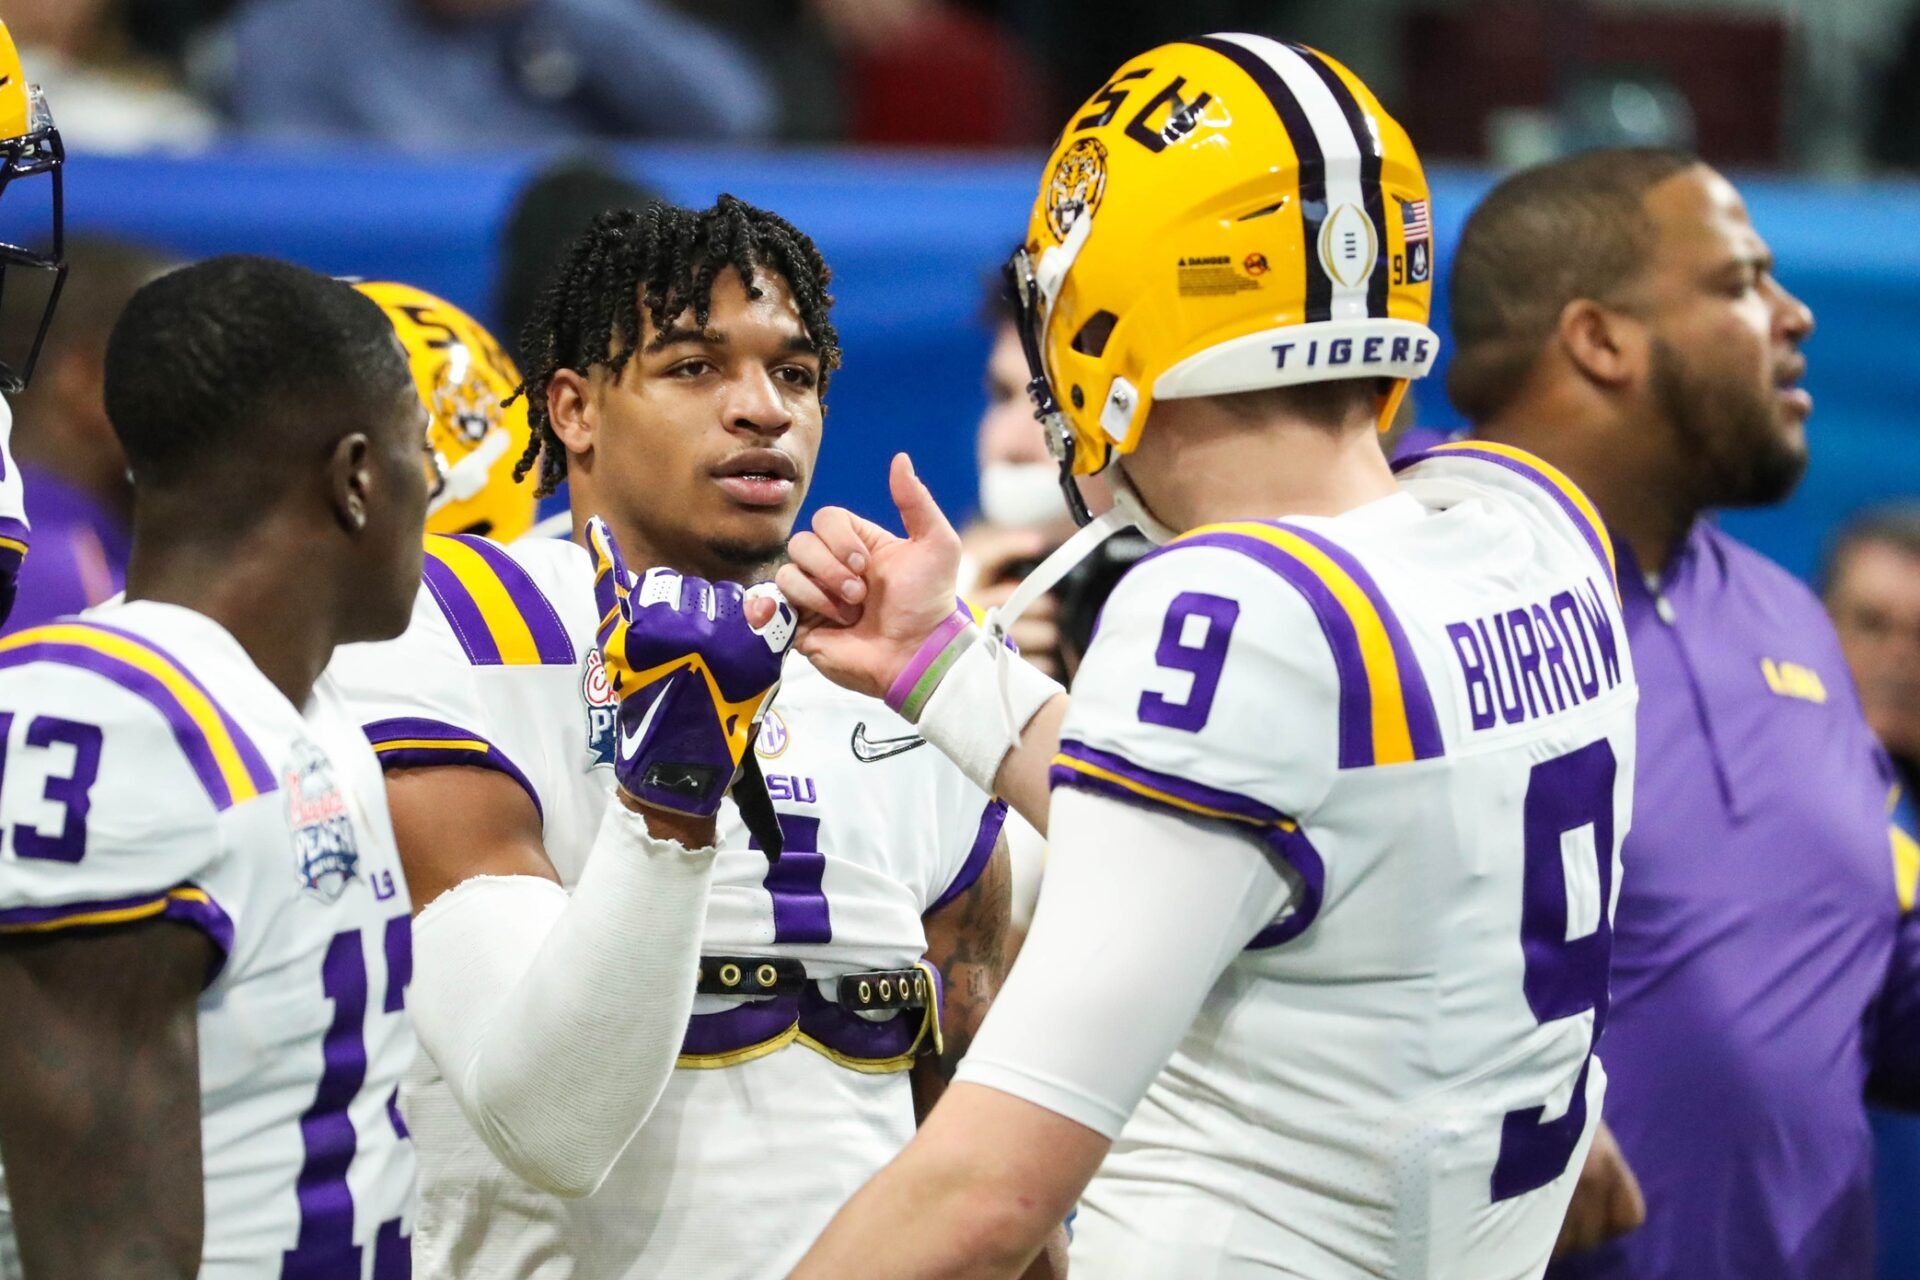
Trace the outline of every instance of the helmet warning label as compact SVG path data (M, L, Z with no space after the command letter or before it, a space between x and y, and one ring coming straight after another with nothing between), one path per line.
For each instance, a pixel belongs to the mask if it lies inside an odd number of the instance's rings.
M1250 255L1246 262L1258 264L1259 271L1251 271L1246 264L1236 264L1232 258L1222 255L1180 257L1177 263L1177 290L1182 297L1226 296L1261 288L1261 281L1255 277L1266 272L1265 259L1259 255Z

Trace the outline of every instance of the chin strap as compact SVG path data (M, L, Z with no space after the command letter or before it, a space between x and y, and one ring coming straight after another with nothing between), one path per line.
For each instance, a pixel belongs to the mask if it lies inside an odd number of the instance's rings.
M1014 652L1007 638L1013 625L1040 596L1053 588L1101 543L1135 523L1135 515L1118 505L1079 529L1027 575L1004 604L988 610L983 620L982 641L990 650L995 666L998 701L1010 748L1018 744L1021 726L1016 723L1010 692Z
M1114 511L1125 512L1127 521L1156 546L1164 545L1179 536L1179 532L1159 521L1151 512L1121 465L1117 462L1107 469L1115 501Z

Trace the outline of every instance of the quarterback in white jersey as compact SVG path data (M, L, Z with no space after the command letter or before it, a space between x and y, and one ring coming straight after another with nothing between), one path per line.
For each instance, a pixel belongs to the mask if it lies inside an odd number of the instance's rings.
M240 1280L400 1280L409 1274L415 1157L396 1100L417 1045L405 1008L411 973L411 909L377 759L322 671L336 642L392 636L405 621L426 503L419 405L379 310L338 281L262 258L218 258L162 277L135 294L108 344L105 398L135 479L132 599L0 639L0 998L9 1026L0 1041L0 1145L24 1274L55 1279L141 1274Z
M830 509L796 540L779 582L811 620L800 647L838 681L887 693L925 735L1048 831L1052 852L1031 934L955 1085L907 1150L838 1216L794 1275L1011 1276L1031 1257L1050 1219L1081 1195L1073 1260L1101 1280L1172 1276L1527 1280L1542 1274L1599 1116L1606 1078L1593 1051L1605 1021L1611 924L1632 792L1635 693L1606 530L1578 488L1530 454L1480 443L1444 447L1392 474L1374 436L1436 345L1427 328L1428 192L1409 141L1358 80L1323 54L1261 37L1223 34L1167 46L1131 61L1067 128L1012 272L1043 418L1067 479L1107 465L1120 503L1022 585L1006 614L1114 527L1132 521L1162 546L1120 580L1068 697L995 644L1004 616L977 627L941 599L958 540L902 459L892 480L909 539ZM1140 269L1172 236L1184 256L1163 277Z
M792 657L753 746L785 845L771 863L730 798L718 810L710 864L650 907L655 967L625 1000L653 1011L657 1045L592 1024L554 1027L546 1047L557 1059L658 1061L658 1087L612 1106L590 1072L575 1084L524 1071L525 1091L569 1114L517 1125L501 1116L524 1105L463 1067L474 1025L514 1031L496 993L536 982L572 988L580 977L539 973L542 942L568 934L561 905L590 896L587 880L613 857L599 844L617 789L623 696L601 651L594 561L572 541L430 537L424 586L403 639L343 651L335 666L388 773L403 850L421 900L415 1009L426 1051L403 1102L421 1151L423 1200L415 1254L419 1275L637 1280L652 1276L763 1277L783 1273L843 1201L905 1144L967 1043L999 979L1008 887L999 830L1004 810L882 703L841 690ZM750 281L724 267L704 300L680 293L664 314L643 309L640 349L617 377L602 368L607 338L578 341L600 357L552 373L530 408L548 456L568 466L576 528L602 513L634 566L663 562L713 578L752 577L784 542L818 449L820 384L837 354L816 285L823 270L805 239L760 210L728 200L700 213L660 205L606 216L585 234L566 268L567 289L645 296L650 277L593 276L651 221L684 224L693 256L640 267L672 278L732 243L751 244ZM571 1124L616 1135L567 1170L525 1142L525 1130ZM574 433L558 388L589 377L597 420L589 451ZM673 969L668 937L684 947L684 970Z

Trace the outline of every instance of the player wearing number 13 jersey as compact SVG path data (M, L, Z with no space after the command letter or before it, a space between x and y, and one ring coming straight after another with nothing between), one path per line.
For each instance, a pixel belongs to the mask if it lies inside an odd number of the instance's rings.
M1519 450L1451 445L1392 473L1374 434L1435 351L1428 328L1428 190L1408 139L1355 77L1318 52L1258 36L1220 35L1156 49L1129 63L1066 127L1013 269L1040 409L1064 475L1108 469L1121 514L1163 545L1126 574L1108 602L1070 697L998 654L994 633L950 612L938 591L958 544L924 489L895 464L907 540L828 509L795 543L780 585L819 625L801 645L830 676L887 694L926 736L1049 830L1050 862L1029 939L956 1082L905 1153L846 1207L795 1275L1014 1275L1051 1217L1080 1196L1073 1265L1102 1280L1171 1276L1527 1280L1543 1271L1600 1113L1611 922L1632 790L1635 691L1607 534L1587 499L1555 470ZM844 594L855 554L867 566L862 606ZM1085 530L1037 578L1085 553Z
M418 571L427 482L419 445L425 421L402 355L378 307L340 282L267 259L219 258L162 277L136 293L111 335L105 363L105 405L129 459L136 499L128 599L0 641L0 994L0 1150L24 1274L56 1280L147 1274L229 1280L400 1280L409 1274L414 1153L395 1101L416 1045L405 1007L411 971L410 906L377 761L324 668L336 643L390 637L404 625Z

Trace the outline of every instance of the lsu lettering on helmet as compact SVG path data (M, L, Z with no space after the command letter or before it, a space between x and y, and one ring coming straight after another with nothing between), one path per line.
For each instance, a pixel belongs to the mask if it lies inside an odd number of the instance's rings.
M512 471L531 434L524 397L503 407L520 383L520 372L489 332L468 314L447 301L410 285L369 281L355 286L385 310L407 353L414 380L430 414L427 446L434 481L426 532L443 534L478 533L506 542L522 536L533 524L537 502L530 486L515 482Z
M48 225L24 225L16 215L18 201L7 206L0 241L0 305L25 305L39 308L38 322L31 327L32 342L24 351L0 351L0 391L19 392L30 379L67 273L64 251L63 175L64 149L40 88L28 83L17 49L4 23L0 21L0 198L17 180L45 175L50 180ZM31 245L44 242L44 251Z
M1381 378L1380 422L1385 426L1410 380L1426 374L1439 344L1429 327L1432 251L1428 186L1407 135L1356 76L1323 53L1258 35L1221 34L1160 46L1129 61L1069 121L1051 154L1024 244L1007 268L1034 382L1029 386L1063 476L1092 473L1136 447L1153 402L1348 378ZM1085 523L1076 488L1066 483L1069 500Z

